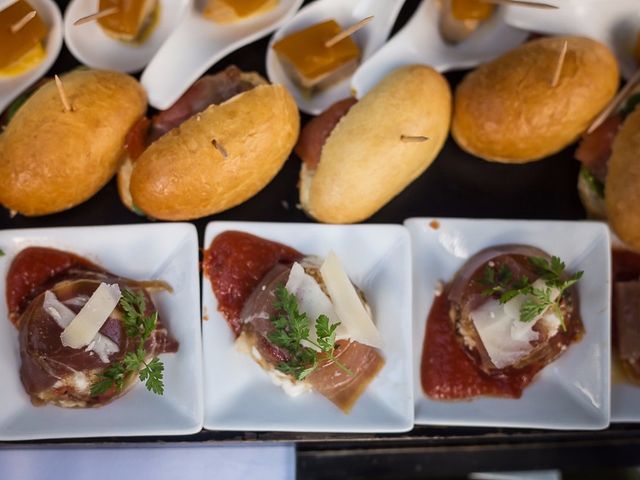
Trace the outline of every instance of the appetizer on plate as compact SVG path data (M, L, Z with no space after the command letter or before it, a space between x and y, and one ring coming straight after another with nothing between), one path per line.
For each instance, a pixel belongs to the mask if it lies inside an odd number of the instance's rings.
M626 249L614 247L612 253L613 282L612 309L612 332L614 360L614 366L619 364L626 380L640 386L640 254Z
M462 149L485 160L506 163L524 163L538 160L558 152L579 138L615 94L618 86L619 70L615 57L606 46L594 40L580 37L546 37L530 41L469 73L457 87L454 100L454 110L451 131L454 139Z
M236 347L250 355L270 376L274 383L281 386L290 395L295 396L312 389L323 395L347 414L383 366L385 362L378 349L382 346L382 339L374 323L364 294L352 284L336 255L331 253L324 259L306 256L290 247L242 232L226 231L217 236L206 251L203 269L210 281L221 311L234 334Z
M265 13L275 8L278 4L278 0L208 0L202 13L205 17L217 23L224 24L234 23L248 19Z
M48 32L48 28L44 21L31 4L23 0L19 0L0 11L0 78L19 75L35 67L45 59L45 42Z
M524 245L503 245L484 249L469 259L434 301L427 323L421 366L421 379L424 392L436 400L459 400L482 396L519 398L538 372L553 361L584 334L577 292L573 285L582 277L582 272L568 274L562 261L537 248Z
M299 126L299 114L293 99L283 86L269 84L257 73L245 73L232 66L219 73L201 78L169 109L161 112L150 119L142 118L129 132L126 143L126 157L118 173L118 189L123 203L129 208L157 219L174 220L193 219L220 212L242 203L263 189L279 171L288 157L298 136Z
M0 135L0 203L10 210L29 216L39 216L69 209L85 201L96 193L113 177L119 166L127 132L146 111L146 95L137 81L132 77L115 72L79 69L62 76L59 82L50 81L43 84L18 108L11 108L14 113L5 129Z
M448 133L451 115L451 95L448 83L439 73L429 67L414 65L401 68L391 73L359 101L351 98L337 102L305 126L295 149L302 162L299 187L301 204L306 213L320 221L330 223L353 223L367 219L397 195L429 167L443 146Z
M25 390L35 405L50 403L63 407L94 407L103 405L122 395L133 386L138 378L146 383L146 388L157 394L163 394L163 365L156 355L178 351L178 344L162 321L150 295L153 290L170 288L166 283L159 281L137 281L117 276L73 253L42 247L27 247L13 259L6 278L6 291L9 319L19 331L21 365L20 377Z
M105 34L120 41L138 43L144 41L152 32L154 28L158 23L160 14L160 4L158 0L99 0L97 19L97 23Z
M342 32L342 28L335 20L330 19L295 32L282 38L273 44L272 48L277 54L286 72L296 85L311 95L314 90L325 89L350 76L356 71L361 55L360 48L350 35L336 42L331 41Z
M443 38L447 43L456 44L465 40L471 36L477 29L481 23L489 19L494 13L496 6L490 3L479 0L439 0L440 6L440 13L439 24L440 32Z

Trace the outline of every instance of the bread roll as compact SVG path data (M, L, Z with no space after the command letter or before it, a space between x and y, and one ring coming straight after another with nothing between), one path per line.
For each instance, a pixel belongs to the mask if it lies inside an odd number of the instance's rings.
M135 162L130 175L130 191L133 205L151 217L166 220L186 220L210 215L230 208L244 202L265 187L279 171L293 148L299 132L299 114L294 100L282 85L259 85L249 91L242 93L219 105L211 105L204 111L195 115L151 144Z
M50 81L37 90L18 111L0 137L0 203L10 209L28 216L44 215L68 209L83 202L92 196L108 182L117 170L127 132L146 110L146 94L137 81L130 76L116 72L92 70L75 70L61 78L67 96L73 110L66 113L54 82Z
M428 168L441 149L447 137L451 118L451 93L448 83L438 72L427 66L412 65L398 69L387 76L347 112L333 130L323 146L318 166L314 171L303 165L300 178L300 200L305 211L319 221L330 223L350 223L362 221L374 214ZM429 137L425 142L405 142L400 139L403 135Z
M507 163L525 163L546 157L573 143L617 92L619 78L619 69L615 58L607 47L591 39L578 37L547 37L528 42L469 73L459 85L455 93L452 135L460 147L470 153L486 160ZM551 84L565 39L569 43L558 84L553 88Z
M640 249L640 109L637 109L627 117L614 141L605 186L605 196L606 210L610 225L624 243L636 250Z

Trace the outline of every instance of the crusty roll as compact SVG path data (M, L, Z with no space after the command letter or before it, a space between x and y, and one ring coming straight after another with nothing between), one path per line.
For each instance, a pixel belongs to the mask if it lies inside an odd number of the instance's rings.
M459 85L455 93L452 135L461 148L485 160L507 163L525 163L543 158L559 151L576 140L588 127L595 117L615 95L619 80L619 70L616 59L607 47L591 39L578 37L547 37L528 42L469 73ZM569 44L557 86L551 85L565 39Z
M92 196L109 181L118 168L127 131L146 111L146 94L135 79L122 73L93 70L74 70L61 78L72 111L65 111L55 83L50 81L37 90L18 111L0 137L0 203L10 209L28 216L43 215L61 211L80 204Z
M400 68L387 76L342 117L323 145L317 168L313 169L303 163L300 178L300 200L305 211L319 221L330 223L352 223L364 220L380 209L427 169L441 149L447 137L451 118L451 91L445 78L430 67L414 65ZM400 140L402 136L429 137L426 141L420 142Z
M204 111L195 115L151 144L134 163L130 178L130 191L133 205L151 217L166 220L184 220L198 218L225 210L244 202L265 187L280 170L294 146L299 130L299 114L294 100L282 85L259 85L249 91L242 93L219 105L211 105Z
M613 143L612 154L609 161L608 173L605 184L605 196L606 212L610 225L623 242L633 249L640 249L640 109L637 109L627 117Z

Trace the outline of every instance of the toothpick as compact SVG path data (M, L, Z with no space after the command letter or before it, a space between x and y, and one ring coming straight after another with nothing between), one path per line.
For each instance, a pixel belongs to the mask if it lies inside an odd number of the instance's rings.
M534 8L543 9L558 9L559 7L555 5L530 1L522 0L480 0L485 3L490 3L498 5L510 5L517 6Z
M559 82L560 77L565 59L568 47L568 42L569 41L565 40L561 49L557 62L553 77L551 83L551 88L555 88Z
M222 157L226 159L228 156L228 154L225 148L219 142L218 143L214 137L211 142L215 149L216 148L217 149L222 156Z
M595 130L606 120L629 95L633 89L640 81L640 67L630 79L627 83L601 113L596 118L586 132L588 134L592 133Z
M81 18L75 21L74 24L76 26L85 24L99 19L108 16L112 15L119 12L119 8L116 6L114 6L95 13Z
M27 14L15 23L10 27L11 33L14 34L16 33L29 23L37 14L38 13L34 10Z
M429 140L429 137L425 136L400 135L400 139L402 142L411 143L419 143L424 142Z
M69 112L72 111L72 108L65 93L63 85L58 75L55 75L54 77L57 89L62 102L64 107L65 112Z
M344 39L352 35L362 28L371 21L373 20L374 16L370 16L365 18L353 25L344 30L325 42L325 47L330 48Z

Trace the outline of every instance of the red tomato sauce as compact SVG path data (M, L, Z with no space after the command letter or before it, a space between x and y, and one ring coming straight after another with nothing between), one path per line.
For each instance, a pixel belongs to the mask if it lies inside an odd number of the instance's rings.
M445 292L435 298L428 318L421 362L421 381L423 390L428 396L438 400L462 400L480 396L520 398L523 390L532 380L540 368L526 368L498 377L492 377L483 372L465 353L460 347L456 338L453 326L449 318L450 303Z
M263 239L247 233L234 231L228 231L222 233L215 238L204 254L203 267L204 272L211 282L214 293L218 302L218 308L225 317L230 327L236 336L240 334L242 326L240 319L240 314L246 300L264 276L268 272L278 263L292 263L302 258L302 254L294 249L279 243Z
M16 326L21 314L31 300L41 292L58 277L64 274L71 269L80 267L86 270L103 272L104 270L88 260L71 253L44 247L30 247L23 250L16 256L11 265L6 280L6 295L10 321Z

